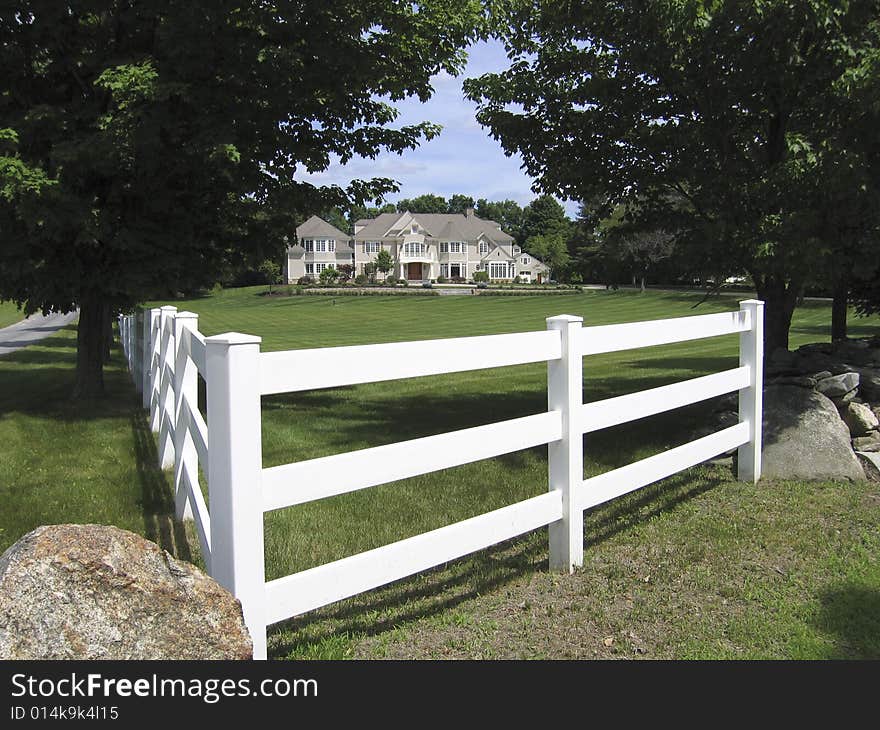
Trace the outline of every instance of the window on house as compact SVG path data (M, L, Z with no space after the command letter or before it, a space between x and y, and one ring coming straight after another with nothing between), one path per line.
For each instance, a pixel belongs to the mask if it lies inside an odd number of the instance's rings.
M449 274L449 265L447 264L441 264L440 267L440 275L448 278Z
M310 239L303 239L303 245L305 252L314 252L314 241Z
M404 253L411 256L415 255L424 254L426 251L426 244L422 243L408 243L404 245Z
M507 262L490 262L489 267L490 279L504 279L509 278L508 275L509 270Z
M305 273L308 275L313 275L314 273L314 264L312 263L306 263L305 266Z
M483 255L487 254L489 250L489 246L488 243L484 242L480 242L479 245L479 252L482 256Z
M449 245L450 249L450 253L462 253L462 242L450 242Z
M528 256L523 256L521 259L521 263L524 264L529 264L530 260Z
M440 242L439 247L440 254L441 253L448 253L449 249L449 243L447 242Z
M369 241L363 243L363 249L365 254L378 253L380 249L380 242L376 241Z
M319 274L325 270L329 265L330 264L324 263L317 263L313 266L315 266L315 273Z
M336 248L336 244L335 239L332 239L327 241L327 250L330 252L335 252Z
M514 255L518 255L521 251L521 249L520 247L515 245L514 247L513 245L513 251Z

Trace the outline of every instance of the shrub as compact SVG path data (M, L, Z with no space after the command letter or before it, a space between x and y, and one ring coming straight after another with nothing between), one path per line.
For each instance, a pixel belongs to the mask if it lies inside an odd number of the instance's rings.
M522 280L520 276L516 276L513 280L512 284L521 284L522 282Z
M478 283L487 283L489 280L489 276L488 272L484 271L475 271L473 277L474 282Z
M447 282L447 278L445 276L441 275L437 277L436 282L437 283L439 284L443 284Z
M310 275L306 275L299 278L297 282L298 285L310 285L314 284L314 280Z
M335 283L339 276L338 270L334 267L330 266L321 271L319 275L319 280L322 285L326 285Z
M390 285L395 285L398 281L397 277L393 275L388 275L385 279L385 283L389 284Z
M451 282L460 284L461 283L466 283L466 279L464 277L458 276L454 276L456 277L451 277Z
M358 274L354 279L354 283L359 286L365 286L368 282L368 277L364 274Z

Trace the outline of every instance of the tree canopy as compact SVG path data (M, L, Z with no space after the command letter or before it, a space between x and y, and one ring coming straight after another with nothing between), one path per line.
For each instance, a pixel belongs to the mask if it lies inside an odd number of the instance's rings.
M26 0L0 8L0 295L26 305L28 311L80 307L77 392L89 396L102 390L101 353L106 323L114 310L126 309L143 300L212 283L223 265L249 256L254 262L281 255L285 238L304 211L365 204L397 189L386 177L353 182L347 188L314 186L300 180L303 173L326 170L333 155L344 163L355 155L374 157L381 151L400 152L436 135L439 127L429 122L396 127L393 103L413 94L424 101L432 94L431 77L441 71L459 74L465 58L463 49L479 32L482 15L477 0L424 0L414 3L379 0L279 0L275 2L140 0L87 0L74 4Z
M511 62L509 70L465 81L466 94L479 104L478 119L508 152L522 155L526 169L544 191L591 204L597 220L621 205L632 223L677 233L676 244L717 271L749 272L767 305L766 346L787 346L791 315L804 284L818 276L849 234L842 225L840 200L849 212L876 210L878 101L878 6L870 0L749 0L745 2L680 0L560 3L537 0L509 0L497 4L496 33L504 40ZM876 228L876 216L851 216L863 230Z

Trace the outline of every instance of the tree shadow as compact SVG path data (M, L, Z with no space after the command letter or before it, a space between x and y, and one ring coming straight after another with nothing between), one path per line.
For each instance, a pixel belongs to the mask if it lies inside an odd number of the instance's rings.
M823 591L820 595L821 608L813 622L817 628L835 637L834 645L825 658L832 659L880 659L880 590L860 585L840 584Z
M144 536L154 542L177 558L192 563L193 557L187 539L184 524L174 518L175 504L173 489L168 480L168 474L159 468L157 447L144 412L138 406L131 411L131 424L138 479L140 484L141 492L140 502L143 516Z
M337 636L374 636L412 622L438 615L472 599L497 590L529 574L549 569L545 527L532 532L351 598L274 625L269 630L271 654L282 657ZM621 534L636 528L642 523L722 484L726 480L714 474L697 480L685 472L604 505L585 512L585 551Z

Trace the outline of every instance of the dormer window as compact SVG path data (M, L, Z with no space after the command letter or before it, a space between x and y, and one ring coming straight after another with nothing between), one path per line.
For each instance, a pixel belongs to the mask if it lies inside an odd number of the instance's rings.
M513 254L516 255L520 254L521 250L521 249L519 246L515 245L513 247Z
M489 248L488 242L482 241L479 244L479 253L482 255L488 254Z
M525 265L529 264L530 262L530 258L527 256L523 256L521 259L521 263Z

